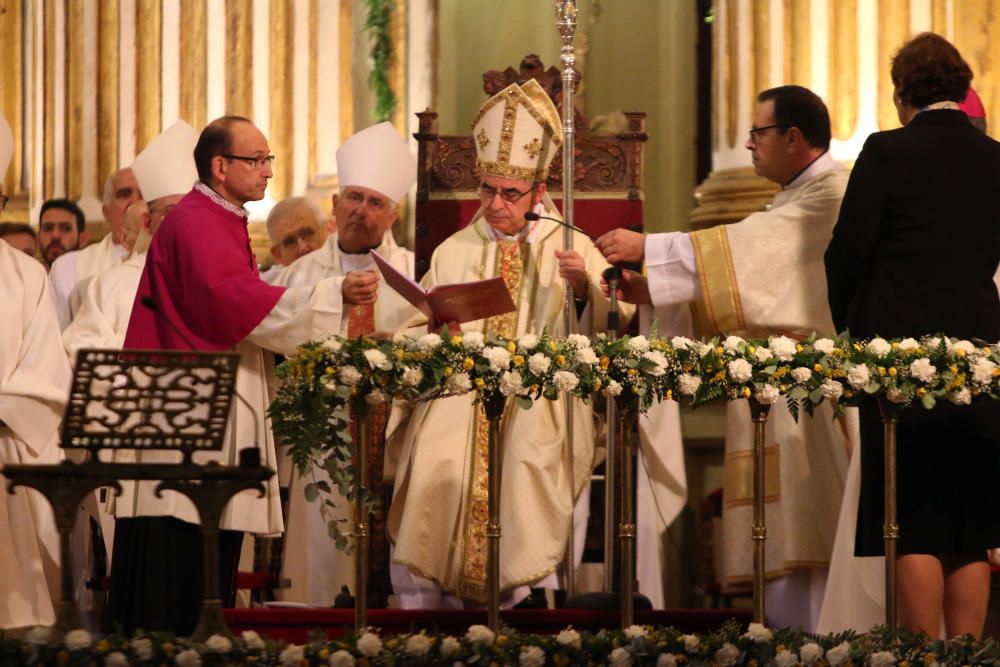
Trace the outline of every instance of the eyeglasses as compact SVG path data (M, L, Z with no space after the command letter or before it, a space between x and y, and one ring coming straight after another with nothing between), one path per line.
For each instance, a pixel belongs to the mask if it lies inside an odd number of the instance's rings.
M0 194L0 211L2 211L6 206L9 201L10 198L6 195Z
M493 198L499 194L500 198L504 201L512 204L518 201L530 192L534 191L535 187L530 188L523 192L513 188L498 189L492 186L485 184L480 184L479 191L481 197L488 201L492 201Z
M253 168L259 170L274 163L275 155L269 155L257 157L255 156L243 156L228 154L221 154L220 157L232 160L238 160L243 161Z
M308 242L316 236L317 229L313 227L304 227L297 232L284 237L280 242L280 246L286 250L290 250L298 246L300 242Z
M757 140L759 134L771 129L781 128L782 129L787 129L792 126L784 124L773 124L761 127L751 127L748 131L750 140L755 141Z

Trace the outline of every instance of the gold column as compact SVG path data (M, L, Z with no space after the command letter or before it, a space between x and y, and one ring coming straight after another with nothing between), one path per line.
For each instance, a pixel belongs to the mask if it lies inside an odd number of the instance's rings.
M82 135L82 111L84 94L83 73L85 26L83 14L85 0L68 0L66 8L66 30L65 69L66 73L65 102L67 198L78 201L82 195L82 177L84 154Z
M136 85L135 150L137 154L161 132L161 33L162 17L160 0L136 0L136 31L135 40L136 62Z
M253 84L252 77L253 55L253 0L226 0L226 113L252 117L253 109Z
M857 125L858 101L857 93L858 83L857 40L857 0L837 0L829 4L829 94L826 101L830 110L832 135L838 139L845 140L852 136Z
M784 18L784 83L801 85L807 87L812 86L811 77L811 0L784 0L783 14Z
M1000 60L998 50L1000 46L1000 20L989 20L997 15L997 3L989 0L963 0L954 4L954 43L974 73L972 84L982 100L987 116L988 125L991 129L991 135L996 136L997 118L1000 113L1000 89L997 81L995 64Z
M15 140L15 149L7 174L0 174L4 194L13 197L23 192L22 179L24 137L23 106L24 86L22 75L23 69L24 49L22 23L24 19L22 3L18 2L6 3L5 11L0 16L0 42L6 46L4 57L0 62L0 91L4 91L0 99L0 109L10 125ZM5 214L4 219L8 218L10 214ZM8 208L14 207L12 202Z
M771 76L770 68L771 60L770 35L770 0L753 0L751 11L752 30L749 31L750 46L748 50L751 60L752 84L750 92L750 104L751 116L747 124L752 126L752 114L756 104L756 97L761 91L770 88Z
M119 0L104 0L97 4L98 18L98 79L97 102L98 141L97 156L97 181L103 197L103 184L108 175L119 167L119 87L120 83L119 68Z
M317 0L310 0L309 9L309 61L308 65L309 69L308 80L309 91L308 96L308 141L307 182L311 183L317 172L317 91L320 84L318 80L318 11Z
M878 58L877 62L878 92L878 125L881 130L893 129L900 126L892 99L894 87L890 75L889 68L892 57L898 49L910 37L910 0L879 0L878 11Z
M340 0L339 35L339 140L340 144L353 134L353 94L352 69L353 21L352 0Z
M932 31L944 36L949 37L946 35L947 29L947 0L932 0Z
M269 140L271 151L276 157L274 165L274 177L270 184L271 196L278 202L291 192L294 175L294 137L293 128L294 82L293 53L289 46L292 42L295 8L292 0L271 0L269 12L270 28L269 41L270 112Z
M726 136L727 145L732 148L736 145L739 122L743 120L738 117L739 103L738 99L739 95L739 50L736 46L738 39L738 8L736 0L728 0L726 4L725 23L727 38L727 57L724 61L723 84L729 107L727 115Z
M395 7L390 19L390 25L393 53L389 71L389 80L390 86L396 96L397 104L392 120L393 124L405 138L407 131L407 82L406 78L407 66L407 5L406 0L395 0Z
M48 199L52 197L56 187L55 178L56 147L54 142L55 126L55 90L57 85L55 71L55 47L56 41L55 8L54 3L43 4L39 2L38 9L44 13L44 61L43 65L44 73L44 87L43 156L44 162L43 191L41 199Z
M204 0L180 0L180 40L179 44L180 66L179 101L180 117L199 131L206 123L207 54L207 37L206 33L207 11Z

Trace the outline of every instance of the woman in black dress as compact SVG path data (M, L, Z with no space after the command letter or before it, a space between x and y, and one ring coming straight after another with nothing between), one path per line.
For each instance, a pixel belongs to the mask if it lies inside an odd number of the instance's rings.
M993 277L1000 260L1000 145L973 127L957 103L965 98L973 74L956 49L939 35L924 32L903 46L892 61L891 74L895 89L894 99L903 128L871 134L856 162L825 259L831 312L838 329L857 337L901 337L940 333L959 338L1000 339L1000 300ZM898 604L901 624L937 637L943 618L948 635L982 633L990 589L986 549L1000 545L1000 412L989 402L963 407L941 404L931 412L915 406L902 414L898 436L899 516ZM883 431L877 406L871 401L861 407L862 477L856 548L858 556L883 555Z

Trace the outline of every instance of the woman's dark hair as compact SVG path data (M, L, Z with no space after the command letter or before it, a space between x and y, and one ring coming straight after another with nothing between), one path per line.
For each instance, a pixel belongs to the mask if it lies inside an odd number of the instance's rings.
M215 119L202 130L194 150L194 160L200 181L206 184L210 184L212 173L211 166L213 157L231 152L232 135L231 126L237 122L253 123L249 119L241 116L229 115Z
M902 46L893 58L891 65L891 76L899 101L918 109L940 101L962 102L966 98L973 75L972 71L959 52L949 41L934 33L926 32L918 35Z
M831 126L827 107L817 95L805 87L794 85L786 85L762 91L757 97L757 101L762 103L770 100L774 102L774 122L783 128L798 127L808 145L828 151L831 138Z

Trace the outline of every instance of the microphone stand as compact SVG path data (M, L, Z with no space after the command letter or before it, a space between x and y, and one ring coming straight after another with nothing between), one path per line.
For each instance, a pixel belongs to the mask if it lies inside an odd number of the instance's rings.
M604 534L604 591L612 594L615 590L616 537L615 532L616 520L615 503L618 487L618 462L619 454L616 438L618 429L616 403L613 396L608 396L606 403L606 417L607 427L605 473ZM617 290L622 274L621 266L616 264L603 273L609 289L609 309L607 319L607 330L610 341L616 339L619 326L619 310Z

